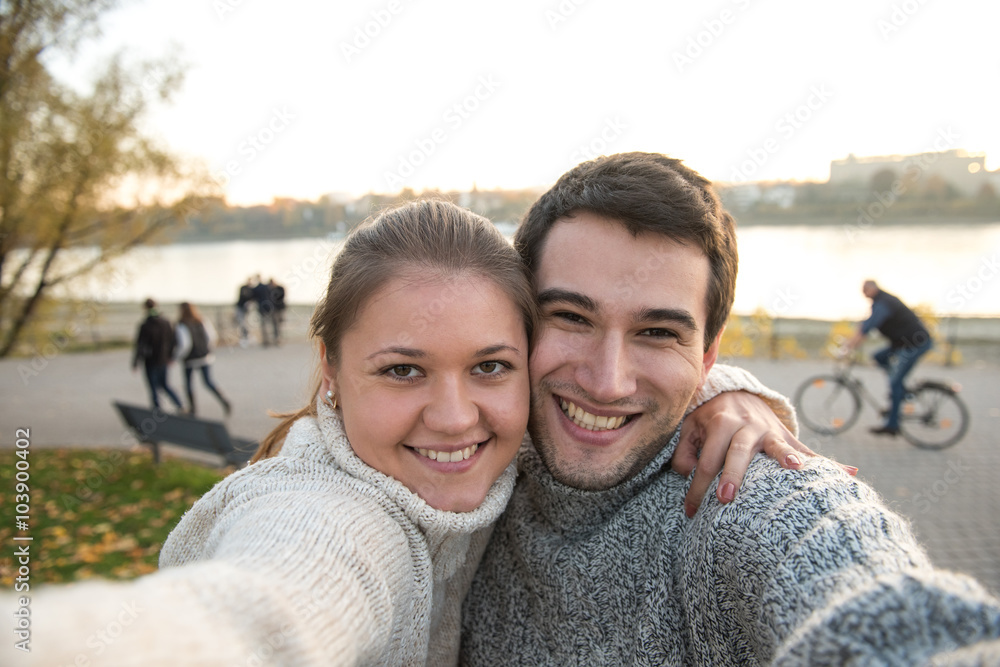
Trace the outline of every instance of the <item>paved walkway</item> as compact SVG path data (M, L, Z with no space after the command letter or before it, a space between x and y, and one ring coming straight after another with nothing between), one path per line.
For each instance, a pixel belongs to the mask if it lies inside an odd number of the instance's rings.
M859 476L876 488L895 509L910 518L917 534L937 565L970 573L995 592L1000 593L1000 446L1000 366L982 363L955 368L919 365L915 377L949 377L961 383L972 415L971 431L961 443L944 451L921 451L900 440L880 439L867 433L867 426L878 420L869 410L854 428L839 437L820 438L806 431L801 436L814 450L860 468ZM90 354L60 355L48 360L0 359L0 447L10 447L15 428L30 427L34 446L112 446L120 442L125 431L110 402L117 399L145 405L149 401L141 374L129 371L129 351L121 350ZM315 360L309 344L294 341L279 348L223 348L212 371L217 384L236 406L227 423L232 434L250 438L260 437L275 424L266 411L299 409L305 402ZM829 369L829 362L747 360L739 362L771 387L790 395L805 377ZM222 410L210 393L198 384L199 417L222 420ZM883 380L874 369L863 369L861 373L880 396ZM181 373L172 366L170 379L175 391L183 392Z

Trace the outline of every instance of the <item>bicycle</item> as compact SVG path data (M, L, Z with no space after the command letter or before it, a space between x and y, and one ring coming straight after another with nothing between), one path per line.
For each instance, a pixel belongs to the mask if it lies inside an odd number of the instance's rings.
M852 372L857 360L852 357L835 363L833 374L823 374L810 377L799 386L793 398L801 422L814 432L825 435L835 435L845 431L855 424L861 414L862 402L867 403L884 417L887 410ZM925 449L942 449L956 444L967 432L970 419L968 409L959 396L960 385L934 380L925 380L907 387L904 400L900 410L900 433L910 444Z

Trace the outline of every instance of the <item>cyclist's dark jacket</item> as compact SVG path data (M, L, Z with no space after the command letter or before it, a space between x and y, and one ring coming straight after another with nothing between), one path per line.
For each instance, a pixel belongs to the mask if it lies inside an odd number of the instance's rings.
M878 329L890 342L893 348L910 348L920 346L931 340L930 334L916 314L895 296L880 290L873 299L872 314L861 326L862 332L866 334L873 329Z

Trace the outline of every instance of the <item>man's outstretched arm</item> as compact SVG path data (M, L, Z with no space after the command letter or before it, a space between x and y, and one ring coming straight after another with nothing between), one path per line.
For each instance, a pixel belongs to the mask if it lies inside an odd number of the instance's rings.
M967 646L977 646L993 652L1000 637L1000 602L967 576L936 569L916 541L907 521L887 508L874 490L820 457L807 461L800 470L781 470L771 461L759 458L752 463L739 496L726 506L710 498L685 531L680 580L691 633L702 638L697 647L701 663L754 662L780 664L919 664Z

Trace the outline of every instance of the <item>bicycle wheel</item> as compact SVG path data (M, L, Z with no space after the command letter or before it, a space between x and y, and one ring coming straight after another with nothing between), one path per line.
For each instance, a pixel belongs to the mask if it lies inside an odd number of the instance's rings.
M900 411L900 432L906 440L917 447L928 449L942 449L955 444L965 435L969 424L969 415L966 405L951 388L937 383L930 382L921 384L908 393Z
M826 435L838 434L848 429L857 421L861 410L860 400L853 388L834 375L819 375L808 379L797 389L794 399L799 418L805 426L815 432Z

